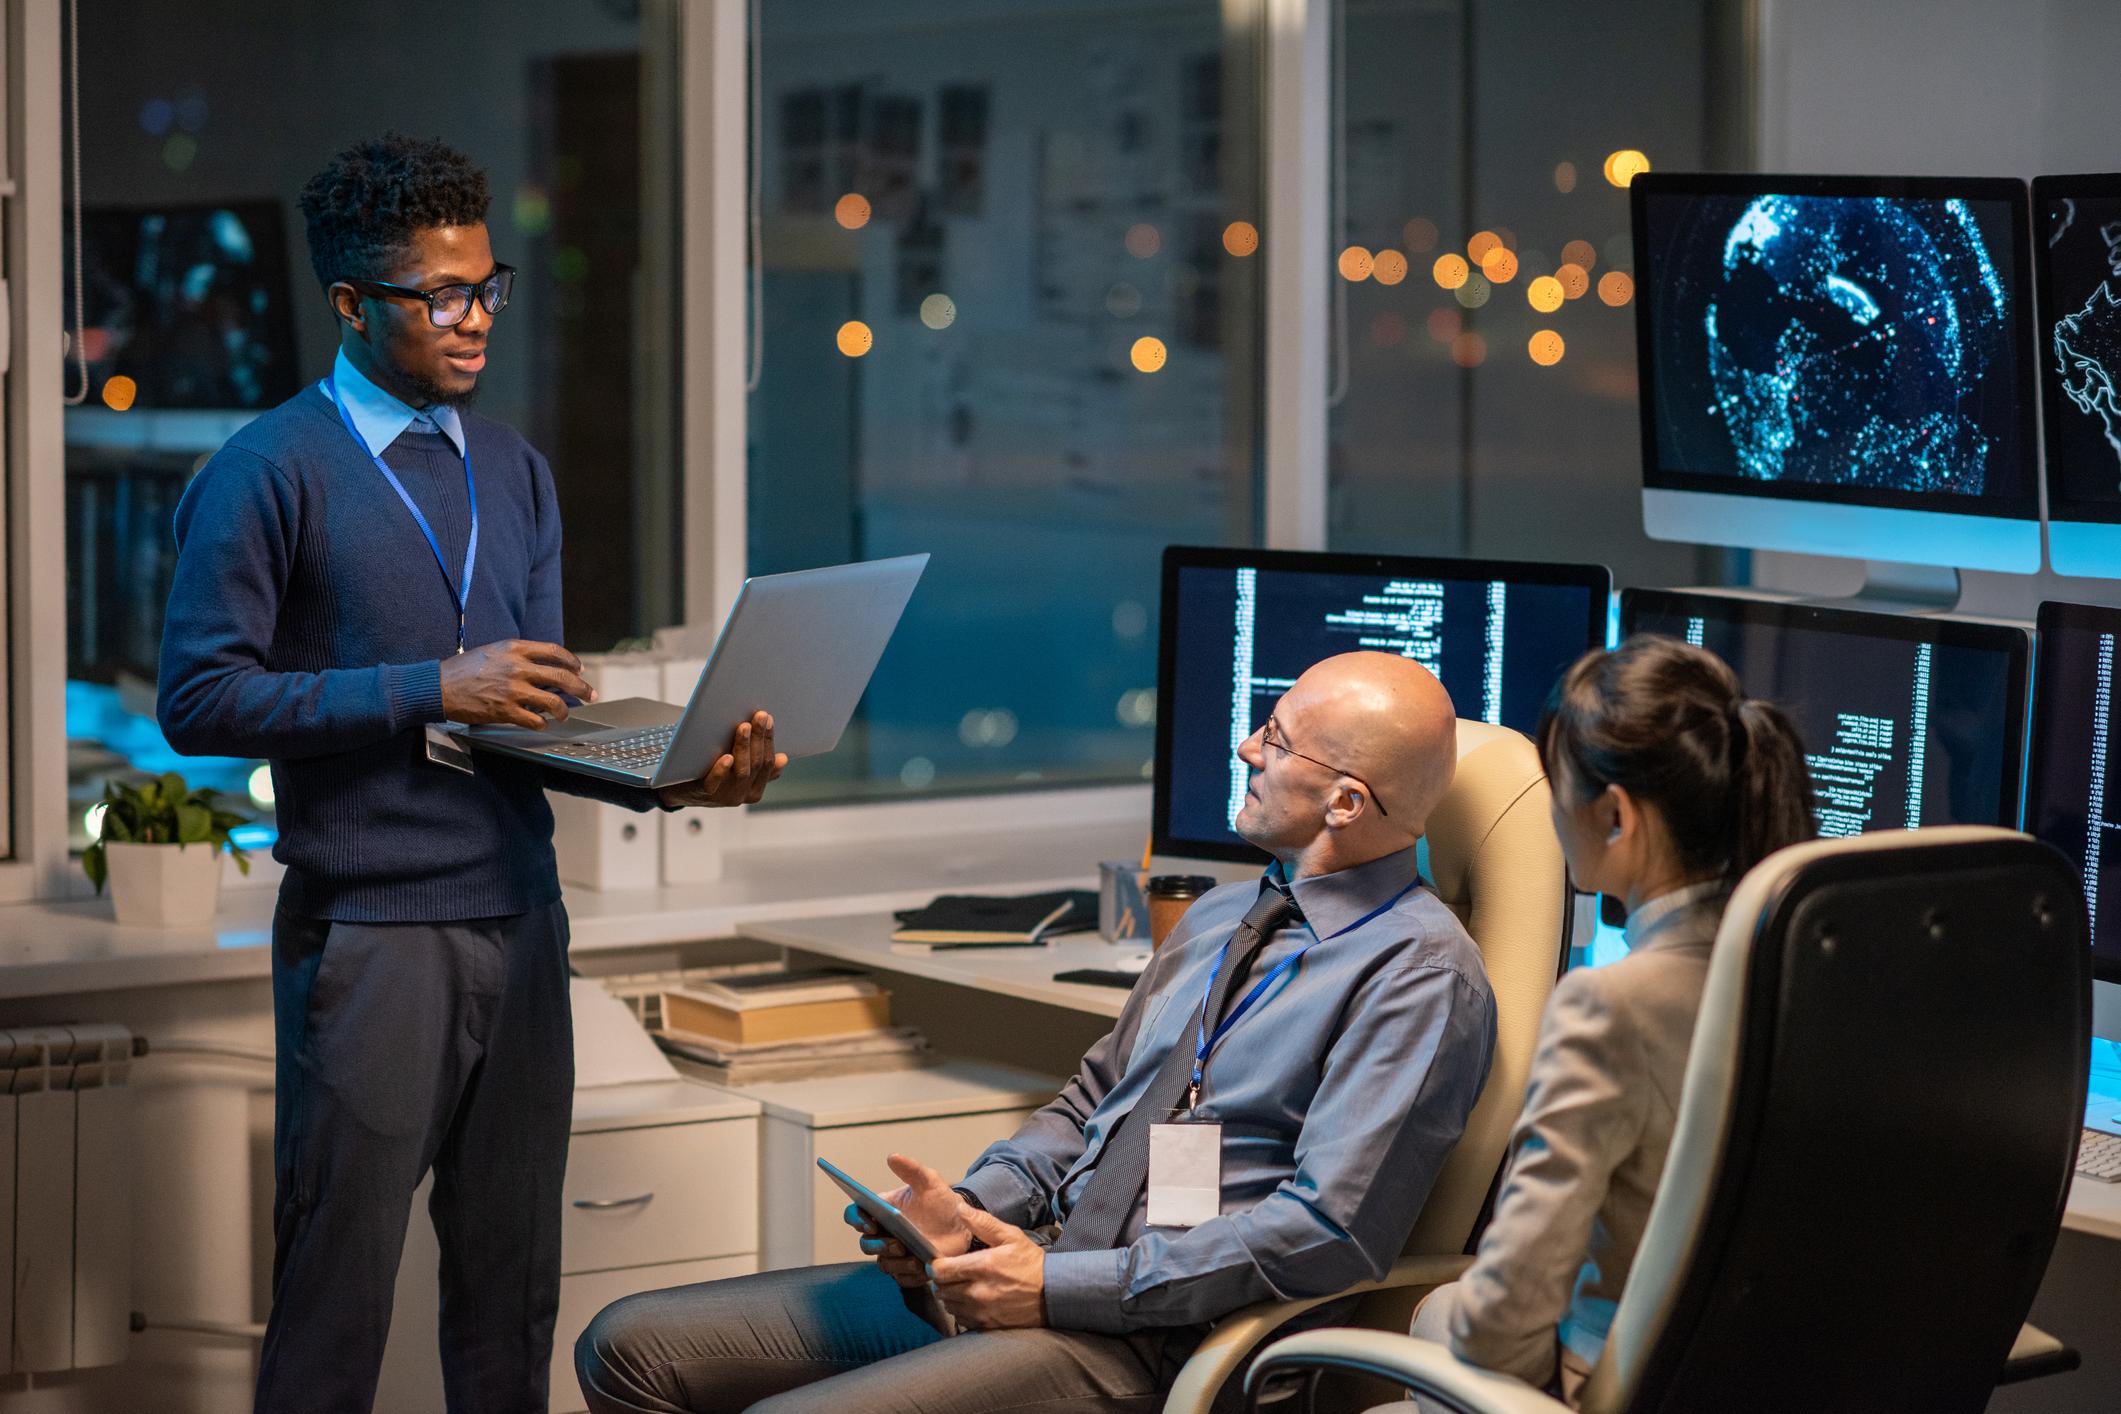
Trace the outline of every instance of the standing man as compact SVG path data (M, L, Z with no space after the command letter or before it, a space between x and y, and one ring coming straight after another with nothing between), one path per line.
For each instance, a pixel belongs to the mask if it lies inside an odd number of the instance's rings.
M543 1412L558 1295L560 1211L573 1078L565 915L554 860L547 786L638 808L754 803L782 767L765 712L742 724L703 781L655 795L488 754L467 763L443 723L539 725L594 697L562 639L560 525L550 467L511 427L467 412L515 274L490 249L486 175L446 145L392 134L341 152L301 193L311 259L341 329L332 375L246 426L199 472L176 513L179 554L162 645L158 716L181 752L270 758L286 872L274 924L273 984L277 1043L273 1303L258 1370L257 1411L368 1411L374 1397L412 1194L430 1168L441 1281L440 1345L450 1410Z

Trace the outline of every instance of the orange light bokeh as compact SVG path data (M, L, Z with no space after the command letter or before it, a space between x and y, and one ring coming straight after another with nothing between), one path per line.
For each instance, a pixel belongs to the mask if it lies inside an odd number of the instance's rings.
M1549 329L1536 330L1528 342L1528 353L1534 363L1541 366L1551 366L1561 361L1565 351L1564 341L1556 331Z
M863 227L871 219L872 211L870 202L860 194L851 192L838 199L834 209L835 220L845 229L854 230Z
M1634 288L1631 277L1623 271L1610 271L1600 279L1597 286L1599 298L1607 305L1617 307L1627 304L1633 296Z
M1566 194L1573 191L1577 183L1577 170L1573 162L1564 161L1557 164L1554 170L1553 179L1557 191Z
M836 344L842 354L851 358L863 357L873 346L873 333L869 326L858 319L841 324L836 335Z
M1543 313L1550 313L1560 308L1566 298L1564 290L1559 280L1552 276L1543 276L1530 281L1526 292L1528 302L1534 310Z
M107 407L120 412L128 410L133 406L137 396L138 388L136 381L129 376L120 374L110 377L104 384L101 391L101 399Z
M1359 245L1350 245L1340 253L1337 264L1340 275L1351 282L1359 282L1369 277L1375 267L1371 251Z
M1505 246L1498 246L1488 252L1481 262L1482 272L1494 283L1506 283L1514 277L1520 267L1516 255Z
M1469 258L1476 265L1482 263L1489 253L1503 244L1500 238L1493 231L1481 230L1468 239L1466 250Z
M1166 346L1161 340L1152 336L1145 336L1136 340L1130 350L1130 360L1136 369L1144 373L1154 373L1164 366L1167 356Z
M1225 229L1222 239L1224 247L1231 256L1242 258L1253 254L1258 250L1260 240L1257 228L1250 222L1239 220L1230 223Z
M1587 270L1581 265L1570 263L1559 266L1554 277L1561 286L1566 299L1575 300L1586 294L1591 286Z
M1376 253L1373 262L1373 275L1380 284L1391 286L1401 283L1408 273L1408 262L1405 256L1397 250L1386 249Z
M1469 331L1458 334L1452 341L1450 350L1453 361L1463 368L1472 368L1482 364L1486 355L1486 341L1476 332Z
M1561 256L1563 262L1579 266L1587 272L1594 268L1597 260L1597 252L1590 242L1579 238L1570 241L1563 246Z
M1465 283L1470 273L1470 267L1465 259L1454 253L1447 253L1437 258L1432 267L1432 276L1439 287L1446 290L1455 290Z
M1624 188L1630 185L1636 176L1651 170L1650 160L1642 151L1634 149L1621 149L1610 154L1604 162L1604 174L1607 181L1614 186Z

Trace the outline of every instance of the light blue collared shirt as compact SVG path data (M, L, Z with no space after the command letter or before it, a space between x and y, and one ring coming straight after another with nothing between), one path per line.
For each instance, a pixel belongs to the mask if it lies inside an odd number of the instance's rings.
M1189 1230L1147 1226L1140 1197L1115 1249L1048 1252L1044 1268L1047 1312L1054 1327L1107 1332L1197 1324L1257 1301L1334 1293L1386 1270L1400 1250L1485 1081L1494 1042L1496 1012L1478 950L1448 909L1418 881L1413 847L1336 873L1296 879L1290 887L1304 919L1277 930L1253 966L1260 977L1299 949L1310 948L1212 1054L1197 1117L1222 1123L1221 1215ZM1023 1227L1064 1220L1081 1195L1117 1122L1129 1115L1170 1052L1194 1047L1208 971L1260 891L1258 880L1217 888L1193 904L1134 988L1113 1032L1093 1046L1059 1097L977 1161L961 1185L991 1212Z
M407 430L430 433L438 432L449 439L461 457L465 451L465 437L458 409L440 403L417 409L377 386L352 364L342 348L336 356L332 378L318 385L330 399L334 385L344 400L349 417L372 455L380 457L385 449Z

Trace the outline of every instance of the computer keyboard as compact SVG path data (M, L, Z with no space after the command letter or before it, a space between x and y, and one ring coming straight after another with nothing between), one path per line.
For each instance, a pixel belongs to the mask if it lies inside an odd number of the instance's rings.
M2104 1182L2121 1182L2121 1137L2098 1130L2086 1128L2083 1132L2076 1164L2076 1173Z
M631 732L625 736L605 741L568 743L551 747L551 754L631 771L651 771L661 762L677 730L676 723Z

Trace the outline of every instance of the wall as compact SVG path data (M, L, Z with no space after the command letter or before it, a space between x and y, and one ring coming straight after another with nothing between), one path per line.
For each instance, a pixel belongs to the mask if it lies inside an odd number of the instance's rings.
M1831 0L1762 0L1766 22L1762 58L1759 151L1763 171L2033 176L2044 173L2113 171L2121 166L2110 113L2113 57L2121 51L2121 7L2108 0L1880 0L1859 6ZM2121 581L1966 572L1963 606L1970 613L2030 619L2043 598L2121 605ZM1755 558L1756 583L1818 595L1852 593L1861 583L1861 565L1851 561L1763 553Z

